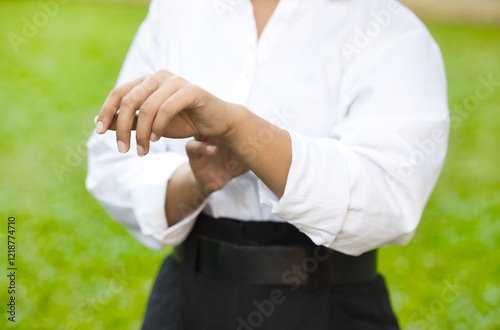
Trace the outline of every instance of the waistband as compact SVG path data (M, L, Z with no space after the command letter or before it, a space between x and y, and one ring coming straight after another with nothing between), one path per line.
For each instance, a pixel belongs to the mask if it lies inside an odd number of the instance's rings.
M173 259L180 263L190 263L183 266L194 272L201 272L220 279L255 285L286 285L343 284L367 282L377 277L376 262L376 250L370 251L359 256L350 256L328 248L314 244L309 237L287 222L257 221L245 221L223 218L213 218L204 214L200 214L192 231L186 240L181 244L175 247L171 255Z

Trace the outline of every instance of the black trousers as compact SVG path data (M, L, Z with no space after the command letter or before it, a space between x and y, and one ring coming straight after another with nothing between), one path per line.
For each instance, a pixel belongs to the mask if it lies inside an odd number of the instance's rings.
M343 284L305 285L261 285L249 284L214 275L213 271L200 268L195 259L188 258L180 263L169 255L162 264L151 292L145 314L142 328L146 330L155 329L182 330L221 330L230 329L241 330L266 329L279 330L324 330L337 329L341 330L358 329L399 329L396 318L392 310L387 289L383 277L379 275L367 282ZM195 228L188 241L197 233Z

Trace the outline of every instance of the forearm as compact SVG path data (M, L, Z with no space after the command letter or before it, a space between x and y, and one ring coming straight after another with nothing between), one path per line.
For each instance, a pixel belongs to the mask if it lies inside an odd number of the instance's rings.
M258 116L254 114L244 107L238 107L234 114L234 124L225 136L220 138L270 189L275 194L280 198L284 192L292 159L292 150L291 139L289 133Z
M169 226L173 226L198 208L205 200L208 197L209 193L198 184L188 163L182 165L174 172L167 185L167 190L165 204L165 210L167 221Z

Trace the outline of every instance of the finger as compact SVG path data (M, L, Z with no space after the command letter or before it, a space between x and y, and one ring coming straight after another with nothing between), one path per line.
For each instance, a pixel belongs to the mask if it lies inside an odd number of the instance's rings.
M186 144L186 152L188 156L190 159L199 157L203 155L207 155L212 156L216 154L217 154L218 150L217 146L194 140L189 140Z
M151 76L136 86L126 95L121 100L116 126L116 134L118 149L121 152L128 152L130 145L130 135L136 111L152 93L158 89L160 85L160 81L156 76Z
M162 103L178 90L179 86L176 84L172 84L167 82L163 84L143 102L139 110L136 128L137 151L139 156L145 156L149 151L149 142L158 140L157 136L151 134L153 122Z
M153 123L152 131L157 137L162 136L165 128L171 122L172 118L185 109L193 104L193 95L186 90L186 88L181 88L163 103L160 107L156 117ZM171 136L174 137L187 137L185 136Z
M205 136L205 137L203 141L208 144L219 145L220 145L221 142L216 138L214 137L209 136Z
M207 138L207 136L199 134L195 134L194 137L195 140L200 141L205 141Z
M109 125L108 130L115 131L116 131L116 125L118 117L118 113L114 115L112 120L111 121ZM137 113L134 117L134 121L132 125L132 130L135 130L137 125L138 117Z
M139 84L143 82L146 77L141 77L118 87L112 90L109 94L101 109L99 114L94 120L96 124L96 132L99 134L103 134L108 129L110 124L120 105L120 103L123 97Z

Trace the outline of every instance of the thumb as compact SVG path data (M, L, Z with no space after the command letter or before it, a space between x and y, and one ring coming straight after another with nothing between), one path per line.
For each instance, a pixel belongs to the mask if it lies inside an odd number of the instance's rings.
M190 140L188 141L187 141L185 149L187 154L189 158L194 158L199 157L203 155L212 156L218 153L218 146L204 142L195 140Z

